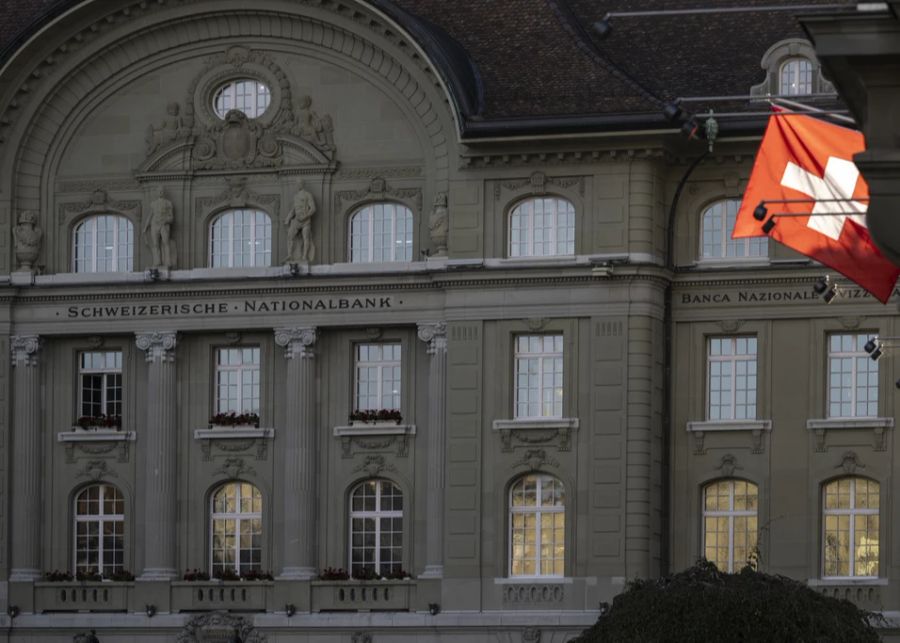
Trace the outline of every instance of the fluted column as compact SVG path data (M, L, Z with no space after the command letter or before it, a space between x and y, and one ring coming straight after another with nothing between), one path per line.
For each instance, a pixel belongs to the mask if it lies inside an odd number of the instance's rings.
M147 418L144 433L141 437L142 448L146 455L144 477L144 566L140 580L168 580L177 577L176 564L176 444L177 432L175 352L176 332L136 333L136 346L145 352L148 365L147 386Z
M286 367L285 427L280 433L284 475L283 494L284 548L281 578L308 579L316 576L317 501L317 434L315 422L316 400L316 377L313 347L317 338L316 328L301 327L275 329L275 343L285 348Z
M443 574L443 555L446 435L447 345L446 324L442 322L418 324L418 337L427 344L430 357L428 388L428 423L426 428L427 454L426 557L426 567L420 578L441 578Z
M26 581L40 578L40 558L42 505L41 496L41 387L38 355L40 347L40 337L32 336L11 336L11 359L14 369L13 400L11 526L11 566L10 581Z

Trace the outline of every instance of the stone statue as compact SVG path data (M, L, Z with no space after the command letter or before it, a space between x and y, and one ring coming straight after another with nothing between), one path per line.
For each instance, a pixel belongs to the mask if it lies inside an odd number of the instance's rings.
M29 210L20 213L17 224L13 229L15 244L15 252L19 271L34 271L34 265L42 247L43 230L39 227L37 213Z
M431 240L435 248L435 255L440 256L446 255L449 229L448 200L447 194L443 192L439 192L435 196L433 204L433 208L429 218L429 228Z
M300 98L298 119L294 133L311 142L318 147L324 150L330 150L334 149L333 134L333 124L330 116L326 115L320 117L311 107L312 98L306 94Z
M287 227L288 241L288 256L287 263L301 263L313 261L315 254L315 247L312 232L312 218L316 211L316 205L313 195L304 189L302 179L298 183L298 189L293 200L293 206L284 219L284 223Z
M171 229L174 222L174 210L172 202L166 198L162 187L158 186L153 189L152 194L154 198L149 207L149 215L145 219L143 227L143 233L146 243L150 246L152 253L152 267L171 268L173 264L172 238Z
M147 151L147 155L166 145L188 134L189 130L185 126L184 120L180 115L180 108L178 102L172 102L167 105L167 115L159 127L148 126L146 137Z

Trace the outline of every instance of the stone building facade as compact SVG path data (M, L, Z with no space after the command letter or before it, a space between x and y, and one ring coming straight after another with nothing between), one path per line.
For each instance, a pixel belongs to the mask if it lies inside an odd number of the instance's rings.
M561 17L532 1L502 8L476 2L467 18L444 2L117 0L54 3L43 13L12 7L0 71L0 264L0 349L12 357L0 366L0 595L6 640L66 641L93 629L101 641L200 641L237 631L244 641L565 641L591 624L630 578L655 576L707 556L728 567L748 560L890 614L898 608L893 502L895 360L870 361L860 342L900 334L894 311L847 285L828 307L811 290L822 268L765 241L729 243L724 232L749 173L762 122L724 123L713 153L687 174L707 143L686 140L660 117L652 79L623 72L570 44L571 67L518 73L518 58L489 25L492 15L521 30L556 29L555 38L576 42L566 25L586 23L583 7ZM756 68L735 82L743 94L777 80L789 62L817 93L829 90L808 44L779 26L752 53ZM565 97L578 83L579 64L598 69L596 96ZM558 91L564 115L521 92Z

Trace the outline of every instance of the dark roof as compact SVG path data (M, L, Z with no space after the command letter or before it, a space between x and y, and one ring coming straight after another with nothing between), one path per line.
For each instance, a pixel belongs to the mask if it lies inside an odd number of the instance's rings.
M664 124L659 114L662 102L678 96L745 94L765 76L759 64L764 52L777 41L803 35L792 12L766 12L672 17L614 18L612 35L601 41L590 26L609 12L712 6L834 4L834 0L719 0L704 3L693 0L368 0L400 22L435 60L453 91L455 103L471 131L494 132L541 129L583 129L587 126L618 128ZM1 0L0 5L0 61L12 53L41 22L84 0Z

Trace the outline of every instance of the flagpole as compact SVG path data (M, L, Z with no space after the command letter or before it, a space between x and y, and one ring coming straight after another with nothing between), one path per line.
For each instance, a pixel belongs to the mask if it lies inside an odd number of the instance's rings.
M801 109L808 110L809 113L817 113L830 116L835 119L843 121L851 124L856 125L856 121L853 118L839 114L834 111L823 110L803 103L783 98L776 97L772 97L768 99L770 103L775 103L782 104L795 109Z

